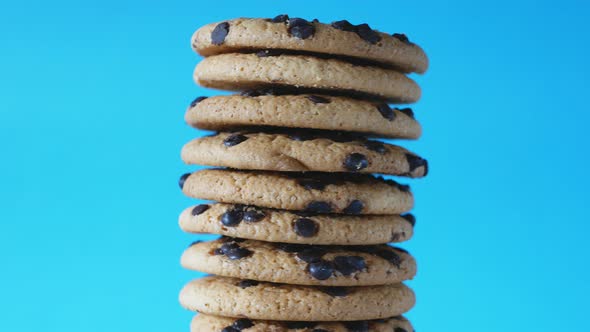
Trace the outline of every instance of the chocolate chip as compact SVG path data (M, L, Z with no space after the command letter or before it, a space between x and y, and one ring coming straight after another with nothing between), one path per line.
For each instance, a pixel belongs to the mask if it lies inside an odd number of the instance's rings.
M213 255L224 255L224 254L221 248L218 248L213 251Z
M225 256L229 258L231 260L236 260L244 258L250 256L253 252L245 248L239 247L237 248L228 250L225 254Z
M368 332L369 330L369 322L365 321L352 321L350 322L345 322L343 323L348 330L350 332Z
M428 173L428 164L427 160L412 154L406 154L406 158L409 165L410 170L408 171L411 173L415 170L420 167L424 167L424 172L423 176L426 176Z
M312 37L315 33L315 26L311 23L304 19L298 18L293 18L288 20L288 32L293 36L300 39L306 39Z
M231 147L239 144L247 140L249 138L245 136L240 134L233 134L224 139L223 144L228 147Z
M254 280L246 279L245 280L241 280L238 284L239 287L243 289L256 286L260 283L259 282Z
M381 37L378 32L377 32L370 28L371 27L367 24L361 24L356 26L356 31L355 31L359 37L360 37L364 40L372 44L375 44L381 41Z
M265 218L265 214L262 212L254 210L248 210L250 211L245 211L243 214L243 220L250 223L257 222Z
M405 34L397 33L392 34L393 37L407 44L412 44L409 39Z
M298 258L307 263L317 262L321 260L321 259L326 253L326 251L320 248L316 247L311 247L305 249L297 254L297 258Z
M286 325L288 329L300 329L313 328L318 325L317 324L316 322L285 322L285 326Z
M315 278L319 280L325 280L331 277L334 271L334 267L333 263L325 260L321 260L314 262L310 263L308 267L311 275Z
M406 332L408 331L404 329L399 327L395 327L393 332Z
M380 250L375 253L377 256L382 258L386 260L390 263L394 265L399 268L401 264L402 260L400 256L392 250L382 249L384 250Z
M211 40L212 44L216 45L220 45L223 44L226 37L229 32L230 26L231 25L227 22L222 22L215 27L211 33Z
M192 210L191 214L194 216L200 215L201 214L208 210L210 206L206 204L202 204L195 206Z
M408 116L412 118L413 120L415 117L414 113L412 109L413 108L403 108L401 109L396 109L400 112L403 113Z
M203 96L199 96L201 97L198 97L191 102L190 107L194 107L195 106L202 101L208 98L209 97Z
M231 326L227 326L229 327L225 327L221 332L239 332L241 331Z
M284 14L276 16L272 19L271 20L272 23L284 23L288 21L289 20L289 16L285 14Z
M388 151L387 150L385 146L382 142L376 141L367 141L363 143L363 145L364 147L372 151L376 152L380 154L384 154Z
M317 234L318 228L318 226L313 220L305 218L300 218L296 220L295 220L293 224L293 227L296 234L303 237L312 237Z
M319 289L325 293L331 296L336 297L343 297L348 296L350 292L348 288L344 287L323 287Z
M309 95L305 97L315 104L323 104L330 103L330 99L323 97L315 95Z
M336 21L331 23L331 26L339 30L351 32L356 32L356 27L352 24L346 20L339 20L341 21Z
M326 184L318 179L304 178L305 179L301 179L298 181L299 185L303 186L306 190L313 190L311 189L319 190L323 190L326 186Z
M343 165L346 170L353 172L359 171L368 167L368 161L365 155L358 153L352 153L345 159Z
M361 213L364 207L364 205L362 201L358 200L354 200L342 211L347 214L352 214L356 215Z
M395 118L395 114L394 112L387 103L382 103L377 105L377 108L381 115L386 119L390 121L393 121Z
M404 214L400 216L405 219L414 227L416 222L416 219L414 215L410 213L406 213L408 214Z
M235 227L239 225L242 220L244 215L242 210L233 208L224 213L221 217L221 222L224 226L231 227Z
M356 272L364 270L367 267L364 258L359 256L338 256L334 258L334 262L335 270L339 272L344 276L348 276Z
M326 202L322 201L313 201L307 205L305 209L307 212L322 213L328 213L332 212L332 208L330 204Z
M235 328L241 331L242 330L247 329L254 326L254 324L251 320L247 319L243 318L245 319L239 319L235 321L232 325Z
M191 174L192 173L184 173L180 178L178 182L180 188L183 189L185 182L187 179Z
M227 242L223 244L221 244L223 245L219 248L221 253L224 255L225 255L231 250L235 249L240 248L238 244L234 242Z

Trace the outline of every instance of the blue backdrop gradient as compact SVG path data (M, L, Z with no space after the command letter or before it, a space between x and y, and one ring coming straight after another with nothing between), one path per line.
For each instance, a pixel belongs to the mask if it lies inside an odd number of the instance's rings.
M240 16L269 17L283 13L327 22L344 18L390 32L404 32L426 49L432 64L426 76L413 75L423 88L423 99L413 107L425 130L420 141L401 143L430 159L431 173L427 179L411 181L417 200L415 212L418 218L415 238L405 245L419 260L419 276L409 284L418 292L418 305L409 315L418 331L587 331L589 287L589 133L589 2L580 0L546 1L308 1L25 1L0 1L0 331L143 331L187 331L191 315L177 305L177 293L184 283L198 274L180 269L179 254L196 237L184 234L177 228L177 214L194 201L183 196L177 186L178 175L192 169L181 162L178 154L182 144L200 133L184 125L183 116L188 103L196 96L217 93L199 88L192 82L192 71L199 58L190 50L189 39L194 29L206 23Z

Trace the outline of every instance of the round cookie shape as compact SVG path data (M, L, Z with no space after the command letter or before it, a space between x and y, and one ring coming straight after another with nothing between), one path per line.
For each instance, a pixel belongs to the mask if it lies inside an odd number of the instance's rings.
M228 133L224 132L209 136L201 137L186 144L182 149L182 160L188 164L229 167L237 169L297 172L317 171L322 172L351 172L388 174L415 178L427 175L428 169L428 164L426 160L401 147L358 137L349 137L345 135L323 136L315 136L305 131L290 134L276 133Z
M413 72L424 73L428 67L428 58L422 49L417 45L409 41L405 34L388 34L375 31L371 29L366 25L353 25L345 21L338 21L331 24L324 24L317 22L291 22L299 19L290 19L285 15L275 20L241 18L209 24L198 29L192 36L192 46L195 51L204 56L208 56L225 53L241 52L250 50L273 49L295 52L306 52L323 54L333 56L349 57L371 61L394 67L403 72ZM293 32L293 23L307 26L310 31L305 36ZM221 40L219 36L224 33L227 26L227 31Z
M302 285L333 286L364 286L392 284L412 279L416 273L416 263L413 257L405 251L385 245L363 246L315 246L273 243L251 240L235 240L231 238L223 238L213 241L196 243L187 248L181 258L181 263L184 268L221 276L260 281ZM242 250L250 254L239 258L227 254L233 250Z
M226 328L230 331L261 332L315 332L319 331L340 332L362 331L367 332L414 332L413 328L410 322L406 318L399 316L385 319L362 321L340 322L320 322L280 321L268 321L252 320L245 318L233 318L217 316L205 314L198 314L193 319L191 323L191 332L224 332Z
M327 91L331 94L355 95L367 99L378 99L394 103L411 103L419 100L421 92L420 87L410 78L396 71L377 67L359 66L336 59L323 59L315 57L302 55L282 55L261 57L255 54L237 54L233 53L207 57L196 66L194 73L195 82L202 86L212 88L237 91L253 89L262 89L274 86L285 87L292 90L303 91L310 90Z
M400 214L408 211L413 207L414 201L413 196L407 185L401 185L394 181L364 174L346 173L286 173L212 169L209 169L183 175L180 182L183 192L190 197L227 203L250 205L277 209L301 211L320 214L333 213L356 214Z
M207 314L239 318L247 317L256 320L309 321L350 321L382 319L400 315L411 309L415 303L415 296L412 290L403 284L396 284L376 286L344 287L323 287L280 284L262 282L244 286L241 279L213 276L209 276L189 282L182 290L179 297L180 303L187 309Z
M345 97L318 95L272 95L250 96L230 95L232 96L216 96L194 101L188 109L185 115L186 122L193 127L206 130L223 131L262 126L274 128L278 127L287 128L306 128L335 131L344 131L376 136L395 138L416 139L420 137L422 130L420 125L414 118L414 114L410 108L393 108L387 105Z
M412 237L415 220L412 214L401 215L367 215L361 216L326 214L318 215L297 213L284 210L268 209L251 206L217 203L203 204L187 208L181 214L179 218L179 226L185 231L191 233L211 233L240 238L272 242L326 245L365 245L407 241ZM300 219L306 219L317 225L315 233L310 236L302 236L296 228ZM227 227L221 220L234 210L242 210L242 218L232 227ZM259 219L251 217L259 215Z

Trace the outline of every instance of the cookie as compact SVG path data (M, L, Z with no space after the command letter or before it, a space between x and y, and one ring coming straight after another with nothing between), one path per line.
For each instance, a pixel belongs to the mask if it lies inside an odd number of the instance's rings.
M213 241L195 243L185 250L180 261L184 268L221 276L260 281L302 285L333 286L364 286L392 284L412 279L416 273L416 263L413 257L403 250L384 245L364 246L317 246L273 243L251 240L234 239L226 237ZM304 232L313 232L314 228L310 226L301 226ZM300 224L305 225L304 218Z
M272 95L250 96L230 95L232 96L216 96L208 98L201 97L194 100L185 115L185 119L188 124L199 129L219 131L228 131L255 126L293 128L307 128L334 131L342 131L360 133L371 136L378 136L394 138L416 139L420 137L422 131L420 125L414 118L414 114L410 108L393 108L385 103L377 103L345 97L318 95Z
M212 233L233 237L274 242L326 245L365 245L407 241L412 237L415 218L412 214L398 215L372 215L362 216L325 214L317 215L299 214L284 210L268 209L248 206L218 203L212 204L202 204L184 209L179 218L180 228L189 233ZM301 225L312 224L314 232L306 232L301 230Z
M416 102L420 97L421 91L419 87L413 80L401 73L388 69L366 66L360 66L339 60L331 59L323 59L311 56L297 55L259 56L255 54L223 54L206 58L197 65L194 72L194 79L200 85L205 87L238 91L252 89L266 88L272 86L285 87L302 92L309 90L328 91L332 94L339 94L354 95L368 99L379 99L395 103L407 103Z
M423 50L417 45L411 42L405 35L396 33L392 35L375 31L365 24L353 25L346 21L337 21L330 24L324 24L314 21L310 22L297 18L290 18L284 14L272 19L254 19L242 18L210 24L202 27L195 32L192 37L192 46L195 51L204 56L253 50L270 49L286 50L293 52L307 52L354 58L372 61L395 67L404 72L413 72L424 73L428 67L428 59Z
M191 282L184 287L179 296L180 303L187 309L207 314L240 318L247 317L251 319L295 321L349 321L381 319L397 316L411 309L415 303L415 297L413 291L403 284L397 284L377 286L347 287L322 287L279 284L262 282L251 284L239 279L215 276L209 276Z
M207 200L212 200L227 203L241 204L280 209L303 211L313 213L376 214L400 214L408 211L413 207L414 201L413 196L407 185L401 185L394 181L368 175L351 173L346 174L338 173L283 173L212 169L208 169L184 175L180 179L179 184L186 196Z
M414 332L413 328L409 321L401 316L394 317L386 319L363 321L337 322L319 322L277 321L268 321L252 320L245 318L233 318L209 315L205 314L199 314L194 317L191 323L191 332L236 332L240 331L249 332Z
M338 134L318 136L308 131L296 131L289 133L230 133L224 132L209 136L201 137L186 144L182 149L182 160L188 164L229 167L236 169L299 172L315 171L324 172L352 172L388 174L415 178L427 175L428 169L428 164L426 160L411 152L401 147L363 138Z

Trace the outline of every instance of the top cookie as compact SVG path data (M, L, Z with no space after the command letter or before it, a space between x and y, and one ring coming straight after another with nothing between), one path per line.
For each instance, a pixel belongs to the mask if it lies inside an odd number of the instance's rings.
M207 25L197 30L192 37L192 46L195 51L204 56L241 51L267 49L276 49L297 52L307 52L333 55L361 59L379 63L390 66L407 73L411 72L424 73L428 67L428 60L423 50L402 34L395 34L391 35L373 30L366 24L354 26L345 20L334 22L330 25L320 23L315 20L311 22L298 18L290 18L286 15L280 15L273 19L255 19L241 18Z

